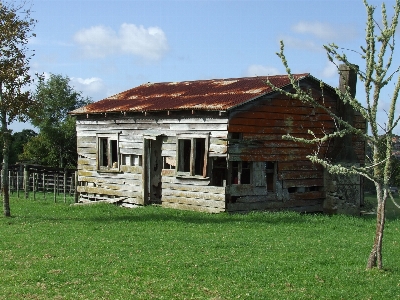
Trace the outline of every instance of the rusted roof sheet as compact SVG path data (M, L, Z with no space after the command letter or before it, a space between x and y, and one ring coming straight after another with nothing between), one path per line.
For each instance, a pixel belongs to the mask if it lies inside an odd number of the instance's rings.
M227 110L274 91L266 83L267 78L277 87L281 88L291 84L287 75L278 75L276 76L248 77L242 78L220 79L177 82L159 83L150 83L142 85L72 111L71 114L82 114L116 112L145 112L169 110L195 110L222 111ZM294 76L298 81L307 77L315 78L306 73L304 74L295 74Z

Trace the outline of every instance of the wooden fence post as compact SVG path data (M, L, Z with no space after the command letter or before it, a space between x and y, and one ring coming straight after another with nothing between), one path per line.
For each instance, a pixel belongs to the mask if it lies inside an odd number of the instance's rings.
M44 200L46 199L46 183L45 172L43 172L42 177L42 188Z
M56 185L56 173L54 173L53 178L53 186L54 198L54 202L56 202L56 194L57 190Z
M35 182L36 174L38 173L32 173L32 186L33 196L33 200L36 200L36 180Z
M75 186L74 195L74 199L75 203L78 203L79 199L79 195L77 190L78 186L78 173L79 172L75 171L74 176L74 188Z
M24 179L24 185L25 199L28 199L29 195L29 172L27 167L25 164L24 169L24 176L23 181Z
M19 171L17 171L16 176L16 184L17 194L17 198L19 198Z
M12 188L11 190L12 183L11 176L11 171L8 171L9 174L8 175L9 188L8 186L9 190L9 196L11 193Z
M64 169L63 184L64 201L65 204L66 202L66 194L67 178L67 171L68 170Z

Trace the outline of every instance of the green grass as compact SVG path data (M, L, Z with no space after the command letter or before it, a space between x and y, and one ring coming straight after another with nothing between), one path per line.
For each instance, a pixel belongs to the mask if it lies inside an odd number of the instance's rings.
M51 201L12 199L11 206L12 218L0 218L0 299L276 299L400 299L400 218L388 219L384 240L384 271L365 271L366 261L372 244L375 227L375 216L355 217L315 215L304 215L293 213L255 213L244 215L220 214L216 215L165 209L158 207L126 209L110 205L70 206L61 202L55 203Z

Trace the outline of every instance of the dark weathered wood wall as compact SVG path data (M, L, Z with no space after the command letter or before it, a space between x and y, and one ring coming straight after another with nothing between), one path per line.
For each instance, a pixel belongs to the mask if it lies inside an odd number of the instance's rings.
M234 199L233 203L227 203L228 211L242 211L264 209L292 209L302 211L321 211L325 195L324 190L324 174L323 169L320 165L312 164L306 156L317 151L321 157L328 157L331 145L329 142L322 145L308 145L282 139L282 136L289 133L297 137L308 138L312 137L307 130L311 130L316 137L320 137L326 132L331 132L335 130L335 124L332 119L324 110L311 107L298 100L288 99L282 96L278 96L270 99L266 97L262 100L240 107L233 113L228 126L229 134L241 133L242 140L231 143L228 151L230 161L246 161L275 162L277 166L277 180L283 190L278 189L273 193L267 193L265 189L258 189L246 187L244 192L242 187L234 187L229 190L229 196ZM364 163L365 143L353 138L353 146L358 156L360 163ZM337 104L335 96L324 95L323 103L334 112ZM358 128L365 129L365 123L360 116L356 116L355 124ZM315 97L319 97L318 91L314 91Z

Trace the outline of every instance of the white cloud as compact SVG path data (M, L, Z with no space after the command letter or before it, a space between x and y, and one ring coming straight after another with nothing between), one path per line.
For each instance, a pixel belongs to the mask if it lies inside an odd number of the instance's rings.
M102 79L100 78L95 77L89 78L82 78L72 77L71 79L70 77L71 84L75 89L76 90L81 92L85 96L91 97L94 101L105 98L107 95L106 86Z
M251 65L247 68L246 72L246 76L258 76L271 75L275 75L279 74L279 70L273 67L269 67L260 65Z
M304 34L310 34L320 39L333 41L342 40L346 40L354 38L356 35L356 31L353 27L349 25L333 26L329 24L320 22L310 22L302 21L292 26L292 30L297 33Z
M322 72L322 76L325 78L331 78L336 77L338 76L338 72L337 68L335 64L329 61L328 61L325 66Z
M74 36L74 40L82 49L85 56L95 58L100 58L114 54L128 54L138 56L150 60L157 60L161 58L168 49L168 45L166 36L162 29L158 27L152 27L146 28L132 24L123 23L120 27L119 31L117 32L110 28L103 26L96 26L78 31Z
M288 46L296 49L300 49L312 51L324 51L323 45L322 47L321 44L318 44L311 40L305 40L296 38L289 36L283 36L279 38L284 42L285 46Z

